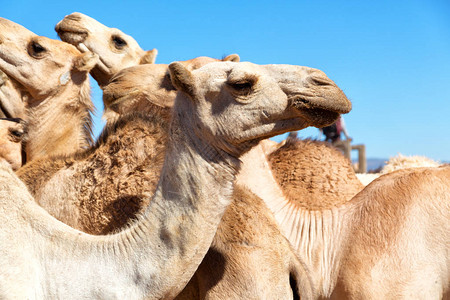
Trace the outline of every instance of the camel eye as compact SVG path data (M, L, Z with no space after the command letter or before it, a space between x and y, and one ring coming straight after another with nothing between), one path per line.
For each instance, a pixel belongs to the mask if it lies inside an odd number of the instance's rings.
M249 76L242 79L236 80L229 80L227 83L229 87L230 87L236 92L240 94L248 94L252 92L257 81L257 77L251 76Z
M127 45L126 41L121 38L122 37L117 36L113 36L112 39L113 42L115 47L118 49L121 49Z
M47 50L43 46L38 43L33 41L33 42L30 43L28 51L31 56L37 58L41 58L43 55Z
M17 142L23 141L22 140L24 136L24 131L12 129L10 131L12 141Z
M230 86L237 90L248 90L252 88L253 84L254 83L246 81L244 82L240 82L230 83Z
M22 137L23 133L23 132L16 130L11 130L11 134L14 136L19 138Z

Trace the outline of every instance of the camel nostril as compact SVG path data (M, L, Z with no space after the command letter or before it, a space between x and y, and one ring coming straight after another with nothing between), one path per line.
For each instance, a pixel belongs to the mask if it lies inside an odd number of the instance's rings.
M314 85L321 86L333 85L333 82L327 78L316 76L311 76L311 80Z
M306 99L298 99L297 101L304 104L310 104L310 101Z

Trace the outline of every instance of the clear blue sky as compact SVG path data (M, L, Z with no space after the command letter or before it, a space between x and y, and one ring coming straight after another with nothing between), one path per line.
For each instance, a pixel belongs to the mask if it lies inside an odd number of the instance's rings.
M168 63L178 60L184 60L203 55L219 58L226 54L238 53L242 60L262 64L278 63L302 65L321 69L342 88L353 103L353 111L344 117L348 130L355 143L365 143L368 157L388 158L399 153L410 155L425 155L437 160L450 161L450 0L366 1L280 1L276 4L272 1L80 1L15 1L0 0L0 16L16 22L41 35L57 39L53 26L66 15L78 11L88 15L110 27L115 27L134 37L145 50L156 48L160 51L156 63ZM94 101L98 109L97 116L101 115L101 92L92 80ZM304 137L317 135L318 129L307 129L300 134ZM100 132L102 124L96 118L96 132Z

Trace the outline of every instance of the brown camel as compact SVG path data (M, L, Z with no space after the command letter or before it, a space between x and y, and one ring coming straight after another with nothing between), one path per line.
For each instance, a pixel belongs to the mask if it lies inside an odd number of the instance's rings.
M377 185L380 193L365 191L372 189L371 184L354 197L359 188L348 189L355 180L353 172L342 172L342 168L336 169L336 165L344 166L344 161L338 162L328 160L328 156L310 156L307 161L303 161L306 166L311 163L324 168L320 171L325 177L317 177L313 173L316 168L291 168L304 157L301 153L314 153L304 148L316 148L320 142L288 140L285 145L270 155L270 170L272 174L268 177L267 165L258 165L252 170L263 174L255 187L260 189L259 195L266 196L266 202L279 222L280 230L286 235L301 258L307 265L320 298L353 299L387 299L408 297L430 299L429 295L441 295L448 283L441 278L437 280L437 289L414 285L419 279L413 269L428 262L429 253L423 250L418 254L409 249L410 240L399 242L387 240L383 235L402 222L402 218L409 218L411 222L422 222L417 214L406 214L392 203L411 202L411 195L428 193L427 200L444 212L449 212L440 196L434 196L418 187L414 181L390 175ZM440 241L432 245L437 247L436 252L442 251L445 243L449 244L450 230L445 234L437 238L438 233L432 234ZM403 253L407 262L416 254L424 257L410 267L401 262ZM431 171L430 177L441 183L429 187L442 189L440 172ZM432 218L433 210L424 207L422 213ZM433 268L441 268L444 260L435 260ZM389 286L378 294L376 286L383 282L382 286ZM372 265L368 266L367 261L379 261L377 269ZM437 221L440 227L446 228L443 219ZM363 211L363 216L354 213L355 209ZM360 234L361 240L355 242L355 234ZM370 247L383 250L375 254ZM404 173L405 177L418 176L411 173ZM333 190L337 190L341 197L337 197ZM328 146L329 152L338 151ZM401 230L407 230L409 225L404 225ZM392 177L398 182L391 185ZM362 237L363 233L372 235ZM407 278L410 274L414 274L412 278ZM391 267L396 273L391 274ZM320 146L321 152L326 148ZM352 257L357 252L359 256Z
M66 16L56 25L55 29L62 40L76 46L81 52L85 52L89 51L102 54L96 66L91 70L91 74L98 83L101 88L107 85L111 77L116 73L124 68L141 64L154 64L157 53L156 49L144 51L132 37L115 28L110 28L90 17L78 12L75 12Z
M13 170L17 170L22 164L22 143L26 137L26 125L24 121L20 119L16 118L0 118L0 160L6 161L10 165Z
M30 96L25 105L25 118L28 124L29 139L26 144L25 150L28 161L49 155L69 154L92 144L91 133L91 118L90 114L93 108L89 93L90 89L88 78L88 72L96 64L97 56L90 53L81 54L75 47L63 42L36 35L25 28L11 21L0 18L0 69L10 78L14 81L17 89L26 91ZM12 91L10 86L7 91Z
M65 158L58 160L35 162L19 171L22 178L31 187L37 178L43 178L38 191L30 189L35 195L40 193L40 204L57 217L64 216L64 222L87 231L94 229L109 231L122 225L117 220L121 219L126 221L135 215L137 209L142 206L141 202L147 201L145 194L151 193L151 185L146 182L152 180L146 173L151 171L150 177L155 171L150 169L150 160L154 165L161 158L156 154L152 157L144 151L153 151L159 144L145 137L159 135L157 126L138 125L143 122L120 121L108 127L107 131L113 131L115 134L104 134L96 148L89 152L89 156L79 156L71 159ZM217 69L225 69L236 81L226 81L223 92L232 94L239 98L239 102L235 102L240 108L244 103L242 97L250 97L254 86L260 91L264 83L262 74L256 77L252 75L255 66L248 63L242 63L245 68L236 70L241 64L231 63L213 63L196 71L208 76L215 76L223 82L227 76L222 73L217 74ZM325 76L321 72L306 68L291 66L263 66L265 72L270 72L274 78L279 67L278 74L285 74L288 68L296 68L305 72L298 72L297 78L276 77L276 81L271 82L271 89L283 82L291 82L294 90L293 96L288 90L284 90L285 97L297 105L304 105L298 97L298 91L306 92L317 87L310 86L302 88L302 82L309 82L309 76ZM292 284L299 279L292 266L299 264L291 250L277 250L277 255L281 258L276 268L285 275L279 278L283 283L274 288L259 291L259 293L269 292L280 293L280 289L284 289L289 286L289 294L292 293L289 282L290 276ZM348 110L350 106L342 92L337 87L334 95L329 93L317 101L321 105L331 105L340 112ZM321 109L322 116L312 112L316 109L312 98L310 105L306 107L306 115L314 124L321 125L338 115ZM243 245L249 242L247 251L253 251L253 257L257 259L258 249L267 245L267 241L263 245L260 236L248 236ZM275 241L286 246L281 249L290 249L289 244L278 234ZM127 215L127 218L115 216L109 217L108 212L111 208L123 215ZM69 219L73 216L73 222L66 219L68 212L76 211L78 206L79 216L69 215ZM278 230L274 224L268 223L270 233ZM164 124L160 117L156 115L157 122ZM104 195L101 199L97 196L102 190ZM72 224L82 218L84 223ZM214 287L222 288L219 284L210 288L211 293ZM136 191L143 186L148 190ZM216 251L210 254L221 253L216 246ZM267 210L261 216L267 218ZM248 277L247 280L258 280L253 277ZM251 195L243 190L240 194ZM279 130L289 130L283 126ZM147 134L143 128L149 128ZM225 138L221 143L228 143ZM65 193L62 198L58 193ZM256 201L249 196L249 201ZM207 92L213 96L218 94ZM231 148L227 151L239 150ZM236 227L237 233L242 231ZM271 110L266 114L273 114ZM244 135L251 134L244 131ZM134 202L138 205L129 205Z
M7 76L4 72L0 70L0 118L19 118L24 119L26 115L25 110L25 104L30 97L28 93L20 88L20 84L19 84L14 80Z
M338 207L335 211L338 222L343 222L340 234L334 238L342 241L342 246L334 251L339 271L333 274L336 287L331 299L450 299L450 258L449 254L450 242L450 165L439 167L405 169L386 174L375 180L349 202Z

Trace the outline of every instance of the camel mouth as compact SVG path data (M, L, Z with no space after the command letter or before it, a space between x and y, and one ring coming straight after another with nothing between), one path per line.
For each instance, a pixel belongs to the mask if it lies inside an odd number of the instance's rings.
M9 97L4 99L0 99L0 116L7 118L13 119L17 117L17 112L14 107L10 105L18 104L15 102L18 101L23 101L24 97L25 89L18 81L9 76L1 70L0 71L0 88L1 90L2 86L6 85L8 81L12 82L15 89L19 89L21 95L21 99L12 99ZM9 103L8 102L8 101L13 101Z
M63 32L58 32L58 36L64 41L71 44L76 45L85 41L88 35L88 33L86 32L71 32L65 31Z
M333 102L320 97L310 96L306 96L296 96L290 99L293 107L306 119L311 122L312 125L316 127L324 127L334 123L336 121L340 114L348 113L351 109L351 102L344 96L335 98Z
M61 22L56 25L55 30L60 38L62 40L71 44L76 45L85 41L88 36L88 31L82 28L80 28L76 26L72 26L66 22L61 21Z

